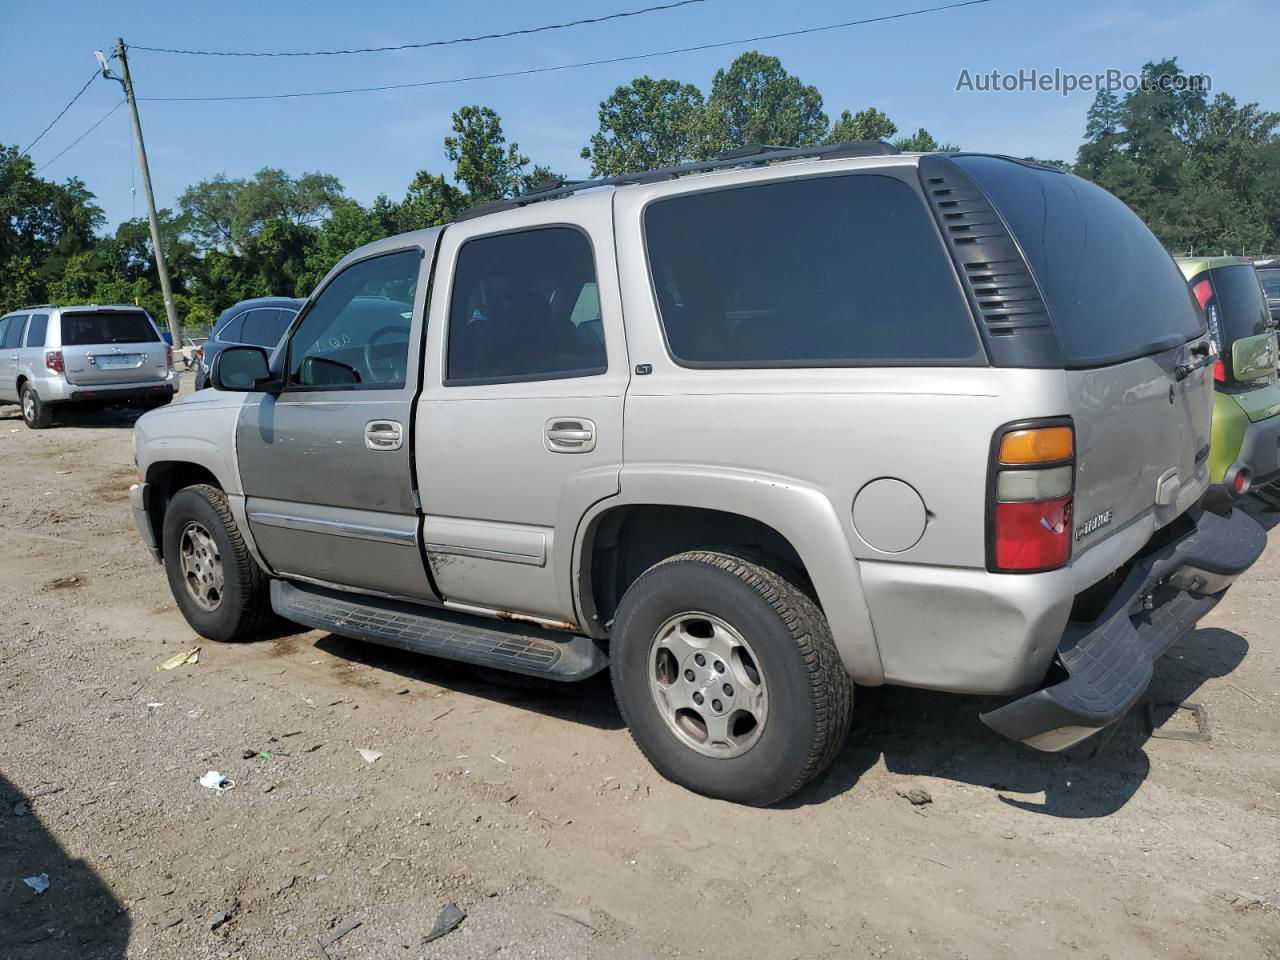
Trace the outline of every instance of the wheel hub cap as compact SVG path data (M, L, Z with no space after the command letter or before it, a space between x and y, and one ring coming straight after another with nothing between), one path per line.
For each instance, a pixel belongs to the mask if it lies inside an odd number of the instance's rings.
M184 527L179 544L179 556L182 575L189 596L201 609L212 611L217 609L222 600L224 588L224 576L222 563L214 539L203 525L192 520Z
M22 400L22 410L25 417L29 420L34 419L34 399L30 391L29 389L23 393Z
M688 612L669 619L656 633L649 654L649 685L654 702L670 729L684 743L703 755L729 759L748 751L759 738L767 720L768 696L764 678L753 651L739 632L722 619L702 612Z

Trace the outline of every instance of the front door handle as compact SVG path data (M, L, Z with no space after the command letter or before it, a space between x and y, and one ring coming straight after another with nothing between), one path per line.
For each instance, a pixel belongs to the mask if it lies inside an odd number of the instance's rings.
M579 418L552 418L545 423L545 446L552 453L583 453L595 449L596 439L595 425L591 420Z
M399 422L386 420L375 420L368 423L365 430L365 443L367 448L374 451L392 451L399 450L403 444L403 428Z

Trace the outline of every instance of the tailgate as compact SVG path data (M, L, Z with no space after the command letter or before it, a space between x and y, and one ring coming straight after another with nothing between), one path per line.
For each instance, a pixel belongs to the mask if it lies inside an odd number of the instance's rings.
M1178 382L1175 365L1190 356L1189 344L1161 353L1095 369L1066 371L1069 400L1076 431L1077 468L1073 516L1074 556L1078 556L1136 520L1166 507L1156 518L1157 527L1176 517L1175 507L1199 495L1208 483L1207 463L1212 407L1213 382L1211 368L1205 365Z
M137 310L64 312L61 319L61 340L67 381L77 385L135 384L165 380L168 372L168 351L147 314Z

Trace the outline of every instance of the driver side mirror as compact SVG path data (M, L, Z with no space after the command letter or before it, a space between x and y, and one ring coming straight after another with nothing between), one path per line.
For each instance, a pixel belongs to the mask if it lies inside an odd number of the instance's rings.
M272 376L268 354L265 349L255 346L230 346L215 355L210 375L210 382L215 389L233 392L254 392L279 393L281 386L280 381Z

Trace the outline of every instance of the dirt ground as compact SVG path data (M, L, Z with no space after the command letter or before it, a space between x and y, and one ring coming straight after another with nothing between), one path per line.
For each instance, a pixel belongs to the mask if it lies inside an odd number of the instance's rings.
M828 775L779 809L753 810L697 797L659 779L630 742L602 677L578 686L533 686L312 631L235 646L201 642L185 624L133 527L125 493L132 478L130 414L99 414L47 432L29 432L11 407L0 408L0 955L7 960L118 958L322 958L317 940L361 923L325 949L330 958L622 957L865 958L1280 958L1280 612L1280 538L1215 611L1159 664L1149 698L1156 737L1136 710L1097 755L1048 756L999 739L976 719L984 701L908 690L860 689L853 735ZM468 914L459 929L425 946L420 942L449 901ZM1186 701L1203 706L1210 740L1169 739L1199 729ZM235 788L218 795L197 782L210 769L234 779ZM156 664L199 644L199 662L165 672ZM1272 527L1280 512L1258 499L1248 508ZM933 803L914 807L899 791L925 788ZM22 879L45 873L50 887L37 895Z

